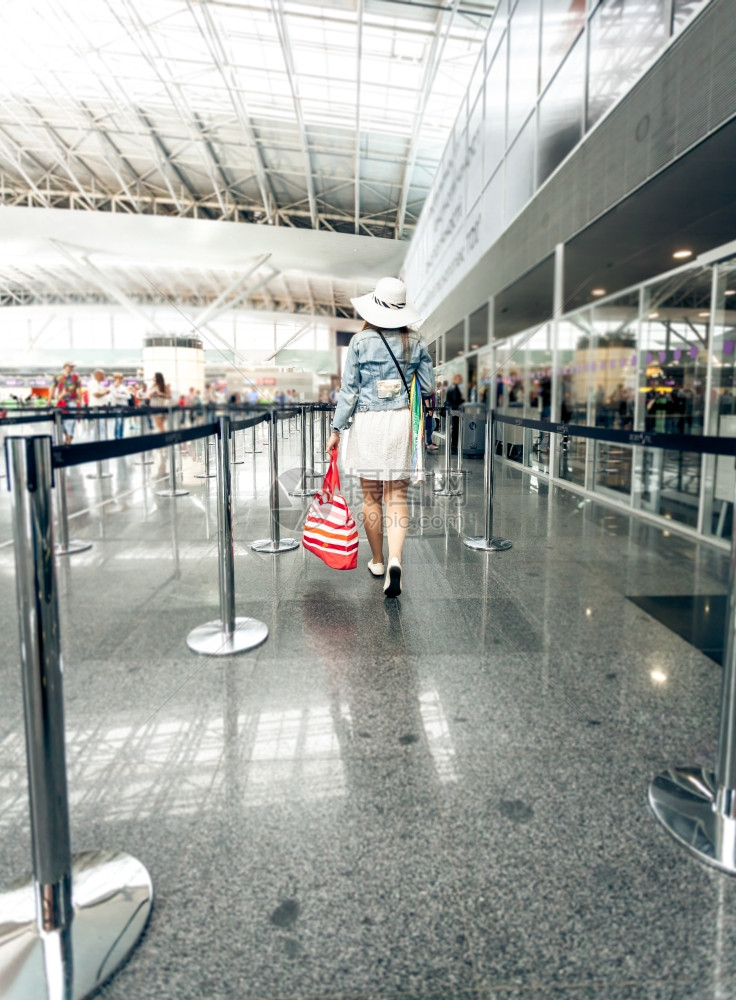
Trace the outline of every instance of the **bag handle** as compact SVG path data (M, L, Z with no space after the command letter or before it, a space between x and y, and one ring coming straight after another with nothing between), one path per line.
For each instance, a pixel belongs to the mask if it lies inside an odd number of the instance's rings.
M338 468L338 448L336 447L330 451L330 463L323 482L323 488L331 489L332 493L340 491L340 480Z
M387 349L400 375L406 391L410 397L410 390L402 368L399 364L385 337L381 330L376 329L377 334L378 333Z

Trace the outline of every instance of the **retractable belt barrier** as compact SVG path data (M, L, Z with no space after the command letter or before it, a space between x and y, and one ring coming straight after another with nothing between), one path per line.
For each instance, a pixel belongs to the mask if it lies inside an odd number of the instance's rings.
M285 551L289 551L299 547L299 542L293 538L282 538L280 534L280 508L278 466L278 443L277 422L289 418L281 411L273 410L269 416L269 433L268 437L269 453L270 496L269 504L270 510L270 537L253 541L251 547L254 551L270 554L278 554Z
M5 425L13 425L25 423L46 422L53 421L54 417L54 410L49 410L43 413L37 413L21 416L22 415L0 417L0 426Z
M609 443L715 455L736 455L736 438L723 438L715 436L671 434L647 431L627 431L558 422L540 421L493 413L496 422L572 437L593 439Z
M186 429L173 430L110 441L94 442L82 444L54 446L53 451L53 468L67 467L105 459L119 457L166 447L219 433L219 424L209 423Z
M53 459L50 435L7 438L6 445L13 506L13 521L33 867L33 878L0 894L0 977L4 1000L28 1000L31 996L79 1000L96 990L129 955L142 933L150 913L153 891L149 873L138 860L123 852L90 851L72 856L71 846L64 729L63 678L51 500Z
M725 627L725 654L719 713L718 745L714 770L698 765L673 766L656 776L649 785L648 802L654 816L677 842L701 861L727 874L736 875L736 524L732 533L728 600ZM702 435L695 436L645 431L626 431L512 417L491 412L487 424L486 447L486 530L484 540L466 539L465 545L488 549L492 530L493 459L494 437L492 426L498 422L570 437L584 438L615 444L708 455L736 456L736 439ZM736 510L736 485L733 504Z
M434 473L434 477L442 477L443 482L433 490L434 495L444 497L461 496L463 491L453 484L452 479L451 460L452 418L461 416L460 411L452 410L448 404L443 409L445 420L444 459L444 469L441 473L438 469ZM458 438L458 454L462 449L462 427L460 427Z
M197 628L186 639L191 650L215 657L252 648L266 640L269 630L263 622L235 616L232 496L228 450L232 427L229 416L221 416L217 423L140 437L80 445L53 445L50 434L6 438L5 449L12 504L31 828L33 878L0 894L0 981L3 985L3 1000L25 1000L35 997L81 1000L96 990L130 954L144 930L152 906L153 889L149 873L137 859L118 851L91 851L72 856L65 751L62 654L54 552L65 554L75 550L69 539L64 495L60 519L62 543L54 547L52 490L56 468L61 491L67 467L153 449L214 435L217 443L218 486L218 562L220 618ZM240 429L271 420L267 412L236 422ZM50 413L59 440L64 412Z
M187 637L187 644L193 651L210 656L228 655L253 648L265 641L268 636L268 628L263 622L245 617L236 617L235 611L232 488L229 448L232 426L229 416L223 414L219 419L219 432L216 439L218 492L217 518L218 522L218 567L220 618L206 623L192 630ZM264 414L258 421L267 420L269 414Z

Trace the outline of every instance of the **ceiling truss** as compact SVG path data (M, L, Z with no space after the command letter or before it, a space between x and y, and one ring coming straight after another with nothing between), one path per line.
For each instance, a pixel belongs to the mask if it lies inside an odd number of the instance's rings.
M299 0L103 0L77 0L72 7L61 0L6 0L3 11L6 28L0 39L0 204L191 217L407 238L415 224L481 46L496 0L396 3L389 0L354 0L354 4L320 6Z

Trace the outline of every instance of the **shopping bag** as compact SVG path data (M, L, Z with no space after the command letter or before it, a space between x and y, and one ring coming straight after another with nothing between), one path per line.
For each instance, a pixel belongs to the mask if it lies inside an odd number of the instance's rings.
M420 385L415 373L412 379L410 390L410 400L412 447L411 474L410 479L413 484L424 480L425 469L424 434L425 433L423 408Z
M333 448L330 455L330 466L325 476L321 490L315 496L308 511L304 526L302 543L304 547L324 561L330 567L337 570L349 570L357 568L358 542L358 532L356 524L345 499L340 492L340 482L337 464L337 448Z

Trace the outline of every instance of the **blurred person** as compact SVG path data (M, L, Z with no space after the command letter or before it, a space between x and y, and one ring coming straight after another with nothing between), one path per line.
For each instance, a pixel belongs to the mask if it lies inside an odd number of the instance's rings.
M110 406L110 389L105 383L105 374L104 370L98 368L93 371L92 376L87 385L87 406L91 409L99 409ZM100 438L104 440L108 438L108 426L107 421L97 417Z
M69 361L63 363L62 373L55 377L52 397L56 402L56 406L68 412L77 408L81 402L81 382L79 377L73 370L75 366L73 362ZM71 445L74 435L75 421L72 417L61 418L65 445Z
M98 368L93 371L92 376L87 386L88 402L88 407L100 407L110 405L110 388L105 383L105 374L104 370Z
M166 407L170 405L171 397L171 390L170 385L165 382L163 374L159 372L154 373L152 382L148 392L148 398L152 407ZM166 428L166 414L154 414L153 418L156 430L161 433L165 432Z
M438 446L433 442L432 437L436 424L434 413L436 405L436 392L425 399L425 446L428 451L434 451L438 450Z
M130 392L127 386L123 382L123 375L119 371L113 374L113 383L109 390L110 404L114 407L128 407L130 404ZM116 414L114 422L114 435L115 439L122 439L124 435L124 426L125 416Z
M380 278L374 292L351 300L357 312L365 321L363 329L351 339L327 449L328 454L339 445L341 432L352 422L344 457L347 472L359 476L363 495L363 521L372 556L367 569L375 577L385 576L383 590L386 598L398 597L401 592L401 556L408 523L407 493L412 454L411 413L404 378L408 384L415 372L423 394L432 394L436 389L432 362L424 340L408 326L419 321L419 315L406 298L406 286L400 279ZM384 567L383 554L384 524L388 538L388 565ZM397 379L397 367L404 376Z
M446 396L446 403L454 410L458 409L465 401L461 388L463 381L462 375L457 373L453 376L452 385L448 390ZM451 452L456 454L458 445L459 423L459 417L453 416L451 419Z

